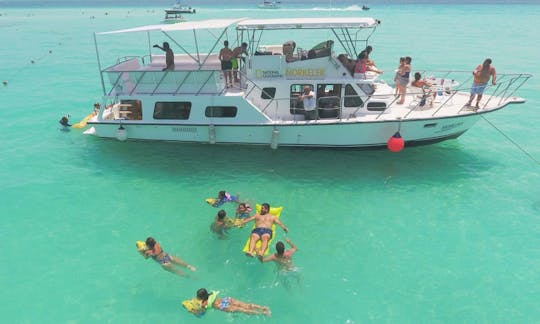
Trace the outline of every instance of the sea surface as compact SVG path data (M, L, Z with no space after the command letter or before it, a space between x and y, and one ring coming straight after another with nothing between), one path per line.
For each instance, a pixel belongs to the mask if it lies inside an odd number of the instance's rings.
M377 66L389 72L396 68L399 56L411 55L416 68L470 70L490 56L499 73L531 73L535 76L516 93L528 101L486 116L460 138L431 146L405 148L400 154L382 150L327 150L251 148L147 142L121 142L85 136L80 130L59 131L58 119L68 113L73 123L85 117L102 95L92 33L162 22L164 6L86 6L82 5L9 7L0 2L0 81L0 143L0 322L7 323L381 323L540 323L540 126L540 47L538 43L540 5L532 3L463 4L435 3L410 4L369 2L371 11L360 11L360 5L324 1L291 5L275 11L258 10L254 4L204 4L189 19L245 17L296 17L371 16L383 21L370 41ZM241 200L284 207L280 218L290 230L287 235L278 227L276 241L290 238L299 248L293 259L298 271L285 277L277 275L273 264L262 264L240 252L249 234L249 227L231 230L226 240L219 240L208 228L218 210L203 202L221 190L240 195ZM272 317L252 316L211 311L199 319L182 309L180 302L193 297L199 287L222 291L221 295L271 307ZM154 236L167 251L198 267L192 278L182 278L164 271L154 261L144 259L136 252L135 241ZM294 41L307 47L326 39L327 34ZM122 45L122 37L116 37L108 45ZM232 216L235 207L230 204L222 207ZM283 34L283 41L294 39L294 34ZM391 82L392 72L381 76Z

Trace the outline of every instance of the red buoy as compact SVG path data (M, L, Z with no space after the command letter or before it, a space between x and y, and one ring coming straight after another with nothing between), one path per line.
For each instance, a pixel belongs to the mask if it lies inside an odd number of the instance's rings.
M398 152L402 150L404 147L404 141L399 132L398 130L392 137L390 137L387 143L387 147L390 151L394 152Z

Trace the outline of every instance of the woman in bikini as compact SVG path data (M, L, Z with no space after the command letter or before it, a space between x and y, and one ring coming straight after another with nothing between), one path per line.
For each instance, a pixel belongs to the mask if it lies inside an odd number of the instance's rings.
M213 291L210 293L204 288L202 288L197 291L197 299L201 301L201 304L204 309L212 308L226 312L240 312L252 315L263 315L270 316L271 314L269 307L252 304L244 302L229 297L217 298L219 292Z
M159 243L155 241L155 239L151 237L147 237L146 242L147 249L144 253L148 256L152 257L155 261L162 265L163 269L181 276L187 276L184 272L176 268L174 265L179 265L184 267L192 271L196 271L196 268L177 257L166 253L163 251Z

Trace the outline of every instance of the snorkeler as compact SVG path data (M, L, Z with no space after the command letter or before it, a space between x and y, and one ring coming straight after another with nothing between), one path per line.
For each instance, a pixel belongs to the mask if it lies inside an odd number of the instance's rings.
M218 207L227 202L233 202L238 203L239 201L239 195L234 196L225 191L219 191L218 196L215 201L213 205L214 207Z
M164 270L174 273L181 276L187 276L184 272L176 268L173 264L179 265L184 267L192 271L196 271L196 268L177 257L166 253L163 251L159 243L155 241L155 239L149 236L145 241L147 249L144 253L148 256L152 257L155 261L161 264Z
M59 121L60 124L65 127L69 127L72 125L70 124L69 123L69 118L68 120L69 115L65 116L63 116Z
M243 302L229 297L217 298L219 292L213 291L210 293L204 288L202 288L197 291L197 295L196 299L200 302L200 309L195 308L191 309L185 308L189 311L197 315L204 313L207 309L212 308L226 312L239 312L252 315L263 315L270 316L271 314L269 307Z

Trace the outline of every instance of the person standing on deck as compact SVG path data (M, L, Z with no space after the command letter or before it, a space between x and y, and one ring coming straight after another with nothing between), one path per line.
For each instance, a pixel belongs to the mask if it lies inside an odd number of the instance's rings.
M226 39L224 42L224 46L220 51L219 55L219 59L221 62L221 69L222 69L226 84L226 88L232 87L233 82L232 77L232 64L233 52L229 47L229 43Z
M470 91L470 97L466 107L470 107L474 98L476 94L477 98L477 102L476 100L475 110L479 110L479 105L488 82L491 77L492 85L496 85L496 72L495 67L491 66L492 60L488 57L482 64L477 66L477 67L473 72L474 79L473 84Z
M152 46L155 48L158 48L162 50L167 54L165 54L166 62L166 67L162 69L162 71L169 70L173 70L175 69L174 58L174 54L171 48L170 47L168 42L163 42L163 46L162 47L156 44Z
M312 91L310 86L306 85L304 88L304 92L298 98L298 100L302 100L305 112L305 120L314 120L318 119L318 112L316 108L316 100L314 92Z

